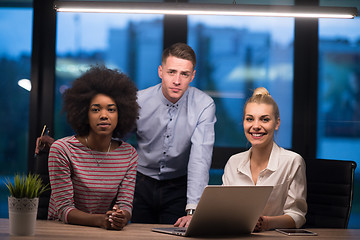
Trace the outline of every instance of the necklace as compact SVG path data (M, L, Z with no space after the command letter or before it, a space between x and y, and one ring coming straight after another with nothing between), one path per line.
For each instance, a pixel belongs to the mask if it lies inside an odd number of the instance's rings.
M100 166L100 164L103 159L100 159L100 160L94 156L92 149L89 147L88 140L86 136L85 139L87 147L90 149L91 154L97 163L97 166ZM109 152L110 152L111 146L111 140L107 151L106 156L106 158Z

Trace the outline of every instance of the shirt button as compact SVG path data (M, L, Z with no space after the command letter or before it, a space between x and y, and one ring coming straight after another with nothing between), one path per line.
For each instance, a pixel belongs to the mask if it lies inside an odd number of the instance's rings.
M163 152L164 156L166 153L167 152Z
M172 118L169 120L172 121Z

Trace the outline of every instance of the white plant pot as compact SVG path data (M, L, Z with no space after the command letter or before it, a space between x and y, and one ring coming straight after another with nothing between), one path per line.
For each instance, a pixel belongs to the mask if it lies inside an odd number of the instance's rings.
M37 213L39 198L35 198L31 199L27 198L22 198L8 197L9 215L9 229L10 235L23 235L21 236L30 235L34 235L36 222Z

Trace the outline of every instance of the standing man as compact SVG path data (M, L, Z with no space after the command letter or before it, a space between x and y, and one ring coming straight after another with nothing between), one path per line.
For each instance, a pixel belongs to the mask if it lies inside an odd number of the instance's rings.
M215 105L213 99L203 92L194 87L189 86L195 76L196 56L192 48L183 43L177 43L164 50L162 57L162 62L158 69L158 74L162 81L160 84L138 92L138 103L141 107L136 131L139 157L132 221L138 223L153 223L174 224L178 226L187 226L196 207L202 193L209 180L209 171L211 163L213 146L215 137L214 126L216 121L215 112Z

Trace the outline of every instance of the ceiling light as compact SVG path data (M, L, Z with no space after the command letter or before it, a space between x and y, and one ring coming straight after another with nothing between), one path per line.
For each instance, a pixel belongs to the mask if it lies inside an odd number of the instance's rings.
M22 79L18 81L18 85L28 91L31 91L31 81L27 79Z
M357 8L353 7L329 7L311 6L257 5L229 4L201 4L189 3L167 2L160 3L158 2L95 2L73 1L71 2L55 1L54 4L55 11L64 12L84 12L119 13L144 14L163 14L186 15L220 15L243 16L254 16L277 17L293 17L316 18L354 18L357 14Z

